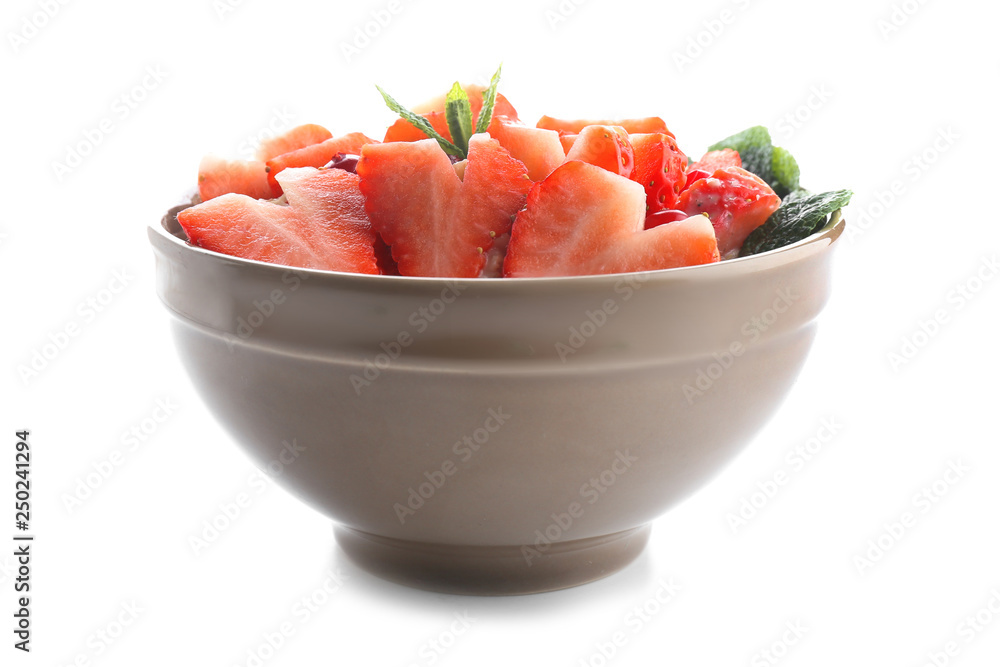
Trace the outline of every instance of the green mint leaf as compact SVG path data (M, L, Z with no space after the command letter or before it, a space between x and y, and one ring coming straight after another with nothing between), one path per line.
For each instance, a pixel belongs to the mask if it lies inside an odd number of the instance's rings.
M726 138L709 147L707 151L712 151L730 148L739 152L744 168L770 184L774 179L772 170L773 148L769 132L765 126L755 126Z
M472 135L472 115L470 102L467 94L459 83L456 81L447 95L445 112L447 122L452 138L452 143L463 151L463 158L467 155L469 139Z
M780 147L774 147L771 164L774 181L771 185L777 195L783 198L800 188L799 182L800 170L796 161L789 151Z
M500 80L502 66L502 62L492 77L489 87L483 93L483 104L476 123L476 133L486 132L492 120L493 113L498 85Z
M465 156L464 152L447 139L438 133L423 116L412 112L404 107L380 87L376 86L388 107L402 118L421 131L430 138L435 139L446 153L464 158Z
M778 196L783 198L787 195L799 189L799 168L793 156L786 149L773 146L769 132L764 126L755 126L720 141L709 147L709 151L731 148L739 152L743 163L743 168L753 173L769 184Z
M788 204L811 196L813 194L808 190L801 187L792 191L786 196L782 198L782 204Z
M840 190L819 194L798 195L794 193L768 219L764 224L756 229L747 237L740 251L740 257L768 251L794 243L808 237L823 226L827 221L827 216L847 205L853 194L851 190Z

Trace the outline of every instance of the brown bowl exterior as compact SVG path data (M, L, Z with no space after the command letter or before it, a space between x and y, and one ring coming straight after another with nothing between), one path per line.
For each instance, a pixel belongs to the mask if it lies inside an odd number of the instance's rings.
M775 411L803 364L830 288L830 248L845 227L839 215L810 239L774 252L707 266L622 275L541 279L452 280L360 275L297 269L232 258L193 247L185 242L173 212L148 232L156 253L158 295L173 313L173 332L184 364L213 413L262 469L281 461L278 483L338 523L342 547L384 576L452 592L522 592L560 587L594 578L635 557L645 540L644 526L705 483L743 447ZM577 572L574 563L558 564L557 551L602 544L615 535L623 536L600 571ZM445 583L435 567L447 569L460 552L478 563ZM419 563L417 575L400 574L407 562ZM435 552L425 564L417 553Z

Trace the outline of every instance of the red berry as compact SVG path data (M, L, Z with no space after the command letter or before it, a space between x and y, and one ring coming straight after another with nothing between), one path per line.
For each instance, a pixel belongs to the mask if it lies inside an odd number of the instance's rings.
M646 216L645 223L645 229L650 229L657 226L686 219L691 216L683 211L672 209L664 209Z
M356 167L360 158L358 155L339 152L322 168L330 168L341 169L350 173L356 173Z

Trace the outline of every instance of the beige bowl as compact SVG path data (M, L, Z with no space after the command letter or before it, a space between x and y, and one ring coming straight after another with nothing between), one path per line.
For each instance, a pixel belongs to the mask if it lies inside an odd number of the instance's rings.
M537 279L448 280L358 275L295 269L229 257L187 245L173 210L149 232L157 260L157 290L174 316L173 329L182 360L208 406L259 467L279 473L278 483L335 521L339 544L360 566L380 576L421 588L468 594L522 594L572 586L607 576L634 560L648 540L650 522L704 484L741 450L778 407L805 359L830 288L830 247L845 228L838 212L822 230L803 241L775 251L713 265L622 275Z

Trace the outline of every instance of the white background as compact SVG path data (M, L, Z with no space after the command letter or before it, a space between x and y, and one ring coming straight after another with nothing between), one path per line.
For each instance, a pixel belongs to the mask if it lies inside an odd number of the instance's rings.
M3 98L0 245L4 289L0 480L0 539L12 534L13 432L30 427L34 449L33 653L13 651L11 549L0 548L2 665L242 665L284 621L295 631L265 665L831 665L923 665L954 640L953 656L937 655L937 665L995 666L1000 658L1000 452L996 426L999 281L987 262L1000 250L996 208L998 5L985 2L908 2L890 32L891 0L814 3L789 0L639 3L606 1L497 3L402 1L386 26L349 58L343 48L389 1L321 2L251 0L175 2L52 2L46 19L37 0L6 0L0 20ZM857 193L836 258L835 290L810 358L788 401L738 459L702 490L656 522L649 549L628 569L601 582L557 593L501 599L455 597L410 590L373 578L344 560L327 521L271 484L261 492L253 468L196 397L172 347L165 310L155 297L146 227L193 184L202 153L244 154L259 133L283 122L319 122L338 134L359 129L379 138L393 116L380 102L375 82L409 105L445 91L453 80L481 81L504 62L503 92L530 123L540 115L610 117L663 116L689 154L745 126L762 123L799 158L805 185L816 191L851 186ZM188 540L241 492L253 501L209 547L196 556ZM735 531L727 517L780 470L790 479ZM838 423L836 435L800 470L786 460L786 453L818 434L824 419ZM80 330L35 376L24 379L18 369L71 323ZM117 449L124 461L72 510L65 499ZM336 571L345 582L306 620L292 609ZM158 399L177 406L132 452L122 435L149 425ZM54 167L97 130L101 141L67 174ZM128 284L96 313L85 302L103 297L117 270ZM954 464L967 472L939 485L933 504L917 498ZM596 647L621 631L627 640L608 661ZM895 539L882 534L907 511L917 522ZM661 580L681 587L665 605L655 601ZM123 605L137 605L137 618L118 634ZM879 538L884 548L870 567L858 562ZM456 613L474 620L458 637L450 635ZM627 614L645 604L652 611L641 624ZM928 336L919 332L936 313L943 322ZM438 654L430 641L451 645Z

